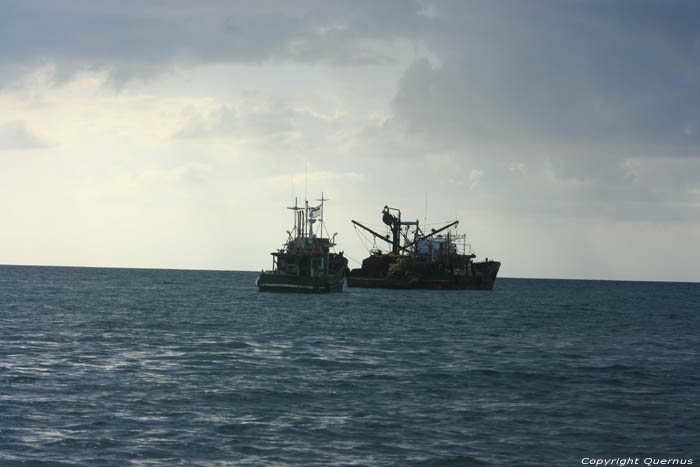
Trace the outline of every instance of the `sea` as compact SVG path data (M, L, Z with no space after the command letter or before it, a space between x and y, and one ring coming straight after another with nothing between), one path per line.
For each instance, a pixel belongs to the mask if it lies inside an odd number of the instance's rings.
M406 291L346 288L342 292L316 295L260 293L255 286L256 272L0 266L0 466L290 466L410 466L453 466L700 465L700 283L684 283L525 279L499 278L493 291Z

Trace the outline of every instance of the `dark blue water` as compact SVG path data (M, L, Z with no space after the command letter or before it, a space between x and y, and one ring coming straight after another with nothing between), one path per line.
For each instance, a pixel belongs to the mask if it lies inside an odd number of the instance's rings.
M639 457L699 459L700 385L700 284L498 279L494 292L351 290L325 295L263 294L254 287L256 273L0 266L0 465L581 465L581 458Z

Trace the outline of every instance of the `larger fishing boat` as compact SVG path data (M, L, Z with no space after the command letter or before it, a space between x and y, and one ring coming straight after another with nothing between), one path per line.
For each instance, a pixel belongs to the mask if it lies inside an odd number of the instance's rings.
M329 201L322 196L318 207L309 206L308 199L303 207L298 206L296 200L294 207L289 207L294 213L294 225L292 230L287 232L287 240L281 248L271 253L273 257L272 270L262 271L257 280L259 291L308 292L325 292L342 290L348 263L342 252L336 254L333 250L336 233L330 239L323 220L324 201Z
M449 230L459 224L457 220L437 229L432 229L428 234L421 229L418 221L402 222L400 209L385 206L382 212L382 221L387 225L391 235L384 235L354 220L353 224L391 246L391 251L386 254L376 247L370 250L370 256L363 260L361 268L351 270L347 277L348 287L424 289L467 289L492 290L501 262L490 260L475 262L476 255L473 254L464 234L453 233Z

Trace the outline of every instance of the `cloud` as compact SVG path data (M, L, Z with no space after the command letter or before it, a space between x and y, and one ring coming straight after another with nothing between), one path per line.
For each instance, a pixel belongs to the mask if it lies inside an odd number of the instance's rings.
M516 162L518 163L513 163L509 165L508 170L512 172L518 172L522 174L524 174L527 172L527 168L525 164L521 162Z
M201 111L194 110L182 127L174 134L172 138L183 139L216 138L241 136L249 132L263 133L267 138L281 137L297 131L301 120L308 117L315 119L314 115L302 110L292 108L288 103L272 100L259 103L224 104Z
M670 9L659 3L646 3L633 11L614 2L547 2L495 4L480 2L451 3L450 13L433 19L432 35L423 37L439 60L419 59L404 73L392 105L396 120L408 131L434 135L445 143L460 144L466 141L552 141L585 142L592 141L616 143L633 139L638 142L697 146L700 141L697 125L700 101L700 4L682 1Z
M23 121L14 121L9 123L0 124L0 150L7 149L28 149L49 147L49 144L34 134L28 127L27 123Z
M281 185L286 184L293 180L298 182L302 182L306 179L310 182L333 181L339 180L353 182L357 182L362 180L365 178L365 174L354 172L343 172L321 171L314 171L306 173L301 172L278 175L263 178L259 182L269 185Z
M386 141L416 163L433 154L449 154L455 180L465 180L472 199L491 209L526 212L540 215L648 219L690 219L700 214L700 206L688 199L696 185L700 155L700 46L700 6L693 2L677 2L671 9L649 1L633 11L618 4L596 0L589 2L438 2L418 34L429 54L415 59L404 71L390 105L391 114L372 134L376 148ZM490 177L487 191L470 168L477 167Z
M63 3L35 0L7 5L0 20L0 86L50 62L54 81L65 82L83 70L102 70L108 73L107 83L118 88L135 79L147 79L183 68L221 64L318 63L344 67L396 62L397 43L403 41L426 54L405 71L392 104L395 127L432 138L444 147L478 141L528 141L605 142L636 141L696 146L699 142L700 74L700 7L692 2L678 2L671 8L649 2L631 10L615 3L596 1L583 3L551 2L495 4L486 1L456 2L297 2L292 10L286 2L266 1L261 3L209 1L193 5L184 1L157 3L128 2L117 5L86 1ZM190 138L217 130L193 119L177 136Z
M176 139L195 139L226 136L230 137L239 125L239 117L236 107L227 105L222 105L215 109L203 112L193 109L189 109L187 119L179 130L171 136Z
M483 170L476 169L472 169L469 173L468 178L468 182L470 191L475 189L478 185L480 181L484 174Z
M55 66L54 80L60 84L72 79L76 72L96 69L109 71L109 84L119 89L131 80L148 78L180 68L212 64L260 64L272 62L324 63L341 66L386 64L395 61L385 43L401 33L416 15L412 5L408 8L400 2L356 2L352 3L309 1L295 3L293 7L283 1L233 2L212 0L200 2L173 1L164 3L128 1L115 4L82 0L66 3L36 0L4 4L0 25L0 78L6 85L24 72L52 62Z
M153 183L164 182L168 183L193 182L199 182L204 180L204 176L212 170L212 165L195 162L191 162L169 169L150 169L137 176L137 183Z
M212 165L198 162L188 162L170 168L148 167L140 167L131 171L117 174L98 179L90 177L83 181L81 187L81 197L105 199L113 201L133 201L139 198L143 199L144 194L148 194L148 199L153 200L153 193L166 190L170 193L179 189L191 189L195 186L204 186L204 182L208 181L214 168Z
M230 146L230 155L256 159L265 154L264 160L258 160L258 166L262 168L268 161L274 171L290 169L279 164L298 165L299 161L307 161L316 167L326 167L329 163L329 156L345 152L356 145L355 134L359 123L332 102L311 98L282 98L259 94L255 94L219 104L206 102L189 106L183 113L180 125L170 136L174 144L189 142L207 143L217 141Z

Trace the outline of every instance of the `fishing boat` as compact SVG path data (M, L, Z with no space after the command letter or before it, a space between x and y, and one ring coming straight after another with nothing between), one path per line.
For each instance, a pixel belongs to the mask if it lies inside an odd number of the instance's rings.
M370 250L370 256L363 260L361 268L351 270L347 276L348 287L407 289L461 289L492 290L501 264L499 261L487 260L478 262L473 260L477 257L466 242L466 235L452 232L460 222L455 221L426 233L420 228L419 221L401 221L401 210L385 206L382 212L382 220L391 234L384 235L352 219L354 227L370 233L376 239L382 240L391 246L391 251L384 253L376 246Z
M287 239L281 248L271 253L273 260L271 270L263 270L259 276L256 283L260 291L296 292L326 292L342 290L348 263L342 252L334 253L336 233L330 238L323 220L324 202L328 201L322 194L319 205L314 207L306 200L303 207L298 207L296 199L294 206L288 208L294 212L294 225L291 231L287 231Z

